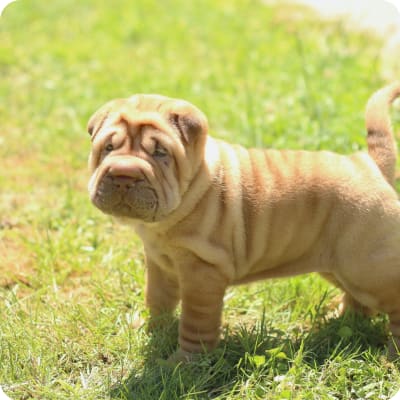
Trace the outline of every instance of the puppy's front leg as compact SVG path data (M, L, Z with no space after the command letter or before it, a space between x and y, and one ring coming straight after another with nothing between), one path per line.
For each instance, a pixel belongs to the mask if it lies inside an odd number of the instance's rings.
M180 347L178 354L187 354L200 352L213 349L218 344L219 340L223 302L224 294L228 283L226 278L219 272L218 268L214 266L198 260L190 265L186 265L180 268L180 289L182 304L182 311L179 328L179 343Z
M179 301L179 286L177 276L169 275L165 272L152 260L148 257L146 257L146 287L145 298L146 304L150 311L150 318L149 328L150 330L162 324L162 317L168 317L175 309Z

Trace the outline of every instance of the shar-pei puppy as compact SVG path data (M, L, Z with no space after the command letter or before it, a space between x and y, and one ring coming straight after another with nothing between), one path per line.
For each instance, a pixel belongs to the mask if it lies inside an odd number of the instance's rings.
M171 360L189 359L193 353L213 349L219 340L224 295L228 286L263 279L317 272L344 290L343 307L349 306L365 312L378 310L388 314L393 338L400 337L400 202L393 187L395 178L396 148L389 113L389 105L400 93L400 82L388 86L375 93L368 102L366 116L368 152L360 152L347 156L325 151L319 152L264 149L248 149L209 137L206 116L191 103L158 95L140 94L108 102L91 117L87 127L92 139L92 149L89 159L90 174L89 190L91 201L101 211L132 224L144 243L146 263L146 301L153 321L165 313L171 313L180 301L182 310L179 327L179 348Z

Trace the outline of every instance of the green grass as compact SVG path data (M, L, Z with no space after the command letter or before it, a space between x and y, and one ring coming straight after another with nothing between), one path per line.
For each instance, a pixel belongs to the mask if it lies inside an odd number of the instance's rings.
M345 153L365 148L364 108L369 95L382 84L379 74L380 42L366 35L346 32L340 23L322 23L294 6L271 7L253 0L201 0L194 2L183 0L50 1L21 0L11 4L0 19L0 385L14 399L211 399L388 399L400 385L400 370L385 358L386 327L384 315L371 320L355 316L336 317L335 308L339 292L314 275L233 288L227 294L222 342L216 351L191 364L168 370L159 360L172 352L176 345L176 323L160 334L149 337L143 327L137 327L137 321L147 316L143 296L143 255L140 241L130 229L117 225L90 205L86 190L88 175L86 164L90 143L84 126L91 113L107 100L140 92L153 92L185 98L199 106L209 117L212 134L232 142L276 148L328 149Z

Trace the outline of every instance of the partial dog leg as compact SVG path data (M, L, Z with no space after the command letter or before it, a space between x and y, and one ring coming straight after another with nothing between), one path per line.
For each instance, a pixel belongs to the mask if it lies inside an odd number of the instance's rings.
M368 307L363 305L358 301L349 293L345 290L333 274L325 273L320 273L321 276L332 284L339 288L344 292L341 299L338 309L340 316L344 314L348 311L353 311L361 314L366 316L370 316L374 314L374 311Z
M195 353L211 350L217 346L219 339L224 295L227 285L227 279L221 275L217 268L200 261L193 265L185 266L180 269L180 286L182 302L182 311L179 329L179 348L177 352L170 357L169 361L173 362L186 361L190 361Z
M389 340L388 347L388 358L393 361L399 359L400 355L400 313L393 313L389 315L390 321L390 330L392 334L392 336Z
M340 314L342 315L347 311L353 311L360 314L369 317L376 315L376 311L364 305L355 299L350 293L346 292L345 292L342 297L339 307Z
M169 318L175 309L179 301L179 285L177 280L173 276L169 276L161 270L159 266L151 260L147 258L146 263L146 285L145 298L146 304L150 311L149 331L157 327L163 325L163 321Z

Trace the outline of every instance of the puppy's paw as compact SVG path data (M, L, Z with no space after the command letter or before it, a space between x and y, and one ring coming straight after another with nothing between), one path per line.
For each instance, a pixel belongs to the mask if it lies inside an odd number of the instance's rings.
M200 354L196 353L187 352L187 351L181 349L177 349L167 360L161 359L157 359L157 364L164 367L173 368L179 364L187 364L197 360L200 358Z

